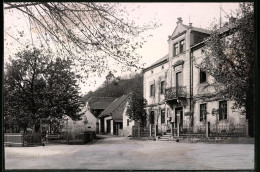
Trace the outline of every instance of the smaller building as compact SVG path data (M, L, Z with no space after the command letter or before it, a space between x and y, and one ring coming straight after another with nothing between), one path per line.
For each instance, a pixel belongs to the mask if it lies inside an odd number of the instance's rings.
M114 100L98 117L101 125L100 126L99 131L102 133L114 135L127 136L132 135L132 126L134 125L134 121L129 119L129 118L126 114L127 108L129 104L131 98L131 94L127 94L129 95L124 95Z
M85 131L96 131L98 134L99 130L98 116L117 98L111 97L91 97L86 101L85 105L82 109L81 113L83 113L82 117L81 115L81 120L75 121L68 117L66 117L66 118L68 122L65 123L68 123L64 125L64 130L68 131L70 133L81 133Z

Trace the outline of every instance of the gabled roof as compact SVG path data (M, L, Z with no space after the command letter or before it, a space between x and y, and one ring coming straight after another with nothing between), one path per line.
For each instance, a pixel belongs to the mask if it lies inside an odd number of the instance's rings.
M142 70L145 71L146 71L154 68L161 64L168 62L168 60L169 54L168 54L164 56L158 60L148 67Z
M101 117L109 116L111 115L113 120L117 122L122 122L123 116L124 115L122 115L125 108L125 107L127 100L131 94L127 94L129 95L124 95L114 100L98 117L100 118Z
M105 109L117 98L113 97L92 97L86 101L89 103L90 109Z

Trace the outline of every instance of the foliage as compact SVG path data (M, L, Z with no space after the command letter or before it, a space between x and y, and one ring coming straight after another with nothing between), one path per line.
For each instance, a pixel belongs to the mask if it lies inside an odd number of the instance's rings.
M79 70L88 76L90 73L89 71L101 73L111 65L111 61L128 67L139 67L138 62L141 57L136 51L138 49L142 47L148 35L143 33L159 26L153 20L147 24L138 24L135 19L131 19L129 12L124 4L116 3L103 3L81 2L72 2L68 3L60 2L5 2L4 8L6 13L13 13L16 15L25 15L28 19L28 25L29 33L25 35L25 30L19 31L19 35L15 36L6 29L5 30L6 37L12 38L24 45L28 47L30 43L21 42L19 38L26 37L30 37L32 46L36 46L36 42L40 42L40 46L45 47L45 49L55 49L55 51L61 58L65 54L69 54L74 63L80 66Z
M89 92L87 95L83 96L83 100L85 101L91 97L91 96L102 97L120 97L127 94L131 93L131 101L127 111L128 116L133 120L140 120L141 123L144 124L146 120L146 115L144 110L145 104L146 106L146 101L143 97L143 78L142 74L136 74L136 75L129 79L125 79L116 77L112 77L115 79L111 81L113 82L108 82L109 78L105 81L103 85L94 92ZM107 75L110 76L114 76L111 72Z
M137 78L133 84L133 87L131 95L131 100L126 113L129 117L131 119L137 121L139 121L142 126L145 126L146 124L146 118L147 116L145 108L147 104L147 102L143 97L143 76L139 75L135 77Z
M205 57L199 65L197 66L201 69L207 72L214 77L215 81L214 85L220 96L223 96L227 98L234 99L236 102L235 107L240 108L245 107L247 116L252 127L253 127L254 97L254 82L255 78L254 73L255 46L254 19L254 10L253 3L244 3L240 5L236 21L225 26L219 29L218 25L213 29L212 34L205 42ZM253 130L251 127L251 135L253 135Z
M61 119L63 115L67 115L74 119L80 119L80 107L83 103L79 101L80 98L78 90L79 89L76 83L76 76L71 70L71 62L68 60L61 60L59 57L54 60L49 60L53 57L49 54L45 54L44 51L36 49L25 50L16 54L14 59L10 59L10 63L6 64L4 89L4 104L5 126L12 125L13 121L15 121L17 125L25 130L30 125L35 126L39 126L40 118L52 118Z

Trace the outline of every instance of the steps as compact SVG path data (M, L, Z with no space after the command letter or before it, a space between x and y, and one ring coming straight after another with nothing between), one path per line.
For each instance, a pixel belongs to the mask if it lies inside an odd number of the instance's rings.
M158 140L161 141L168 141L172 140L172 138L171 133L167 133L169 132L166 133L162 136L158 137Z

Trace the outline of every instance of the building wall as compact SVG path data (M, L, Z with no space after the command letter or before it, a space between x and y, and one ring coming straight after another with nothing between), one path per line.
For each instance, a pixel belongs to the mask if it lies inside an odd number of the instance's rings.
M107 128L107 122L109 119L110 123L110 127L113 128L113 123L111 126L112 117L110 116L106 117L104 119L104 132L107 134L111 134L112 133L113 134L112 130L113 131L111 128L110 133L108 133Z
M135 124L134 120L130 120L126 113L127 109L127 108L129 105L128 101L123 112L123 129L121 133L119 134L122 136L128 137L126 136L132 135L132 128ZM127 120L129 120L129 125L127 125Z
M214 95L218 92L217 91L214 87L215 86L210 86L208 85L214 83L214 78L208 74L206 74L206 82L202 83L200 83L200 69L196 67L196 64L199 64L205 56L203 53L203 47L193 51L194 64L193 65L193 94L194 98L196 101L194 108L194 124L195 126L199 126L203 125L204 122L200 122L200 104L205 103L207 104L207 112L209 113L207 116L207 121L211 123L210 124L214 125L223 126L235 125L243 123L245 123L245 115L242 115L239 110L234 110L232 107L235 102L232 100L227 100L227 120L223 120L219 121L217 117L212 115L212 109L218 109L219 107L219 101L225 100L226 99L221 99L213 96L210 98L203 98L203 96L207 96Z
M200 104L207 102L208 121L212 124L225 125L234 125L246 122L245 121L245 117L237 111L232 110L233 102L235 101L227 100L227 120L220 121L216 121L216 117L212 115L212 108L218 109L220 99L215 98L216 90L213 86L209 86L214 82L214 78L208 74L206 74L206 82L200 83L200 69L195 66L200 63L204 57L202 48L191 51L191 46L201 42L208 35L196 31L192 31L192 27L185 27L182 25L182 21L178 20L176 29L173 34L168 38L169 54L169 60L162 70L162 65L155 68L144 71L144 97L147 101L148 124L149 124L151 111L154 111L155 124L158 124L158 130L162 132L166 130L170 122L175 122L175 110L179 107L183 107L183 125L188 127L193 119L194 125L205 125L199 121L200 115ZM182 100L169 101L165 102L165 95L160 95L159 84L163 77L166 82L166 88L176 87L176 73L182 71L182 86L186 86L187 97ZM175 56L173 52L175 44L182 40L185 40L185 51ZM170 121L165 120L165 124L161 124L161 109L165 109L165 118L171 117ZM150 85L155 83L155 96L150 96ZM190 115L193 110L193 103L194 101L194 111L193 118ZM205 96L212 95L211 99L204 99ZM184 64L176 66L180 62Z
M212 110L213 108L218 109L219 107L219 101L215 101L205 102L201 100L196 102L194 110L195 114L194 115L194 126L202 126L206 123L204 121L200 122L200 104L206 103L207 111L208 113L207 118L207 122L210 122L211 125L216 125L216 123L219 127L224 126L228 126L241 124L245 123L246 117L245 119L245 115L243 115L237 110L233 110L232 107L235 102L231 100L227 101L227 119L219 121L219 117L215 115L212 114Z
M77 121L75 121L68 117L69 121L68 119L68 131L71 133L80 133L86 131L96 131L96 127L97 119L91 112L87 110L83 116L82 114L81 120ZM85 125L84 121L87 120L87 122ZM65 128L67 127L65 124Z
M159 66L145 72L144 75L144 93L144 97L147 101L148 104L156 104L163 101L164 99L164 94L161 94L160 91L160 82L162 81L166 81L167 84L167 82L166 78L168 70L168 63L166 63ZM155 96L150 96L150 86L153 84L155 84ZM163 69L162 67L163 65Z

